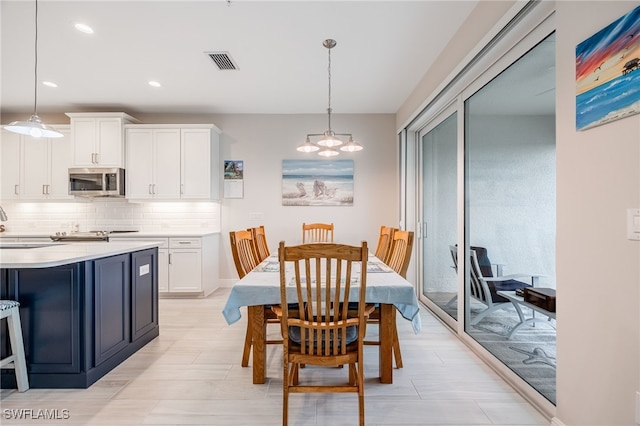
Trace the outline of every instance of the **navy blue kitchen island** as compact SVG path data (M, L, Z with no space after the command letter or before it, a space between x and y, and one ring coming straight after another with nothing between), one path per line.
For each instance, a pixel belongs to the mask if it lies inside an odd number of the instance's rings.
M0 298L19 301L30 388L87 388L119 364L159 335L158 310L158 256L157 243L124 242L118 243L96 243L50 245L46 247L27 247L13 248L2 245L0 252ZM2 370L1 383L3 389L16 387L13 370ZM10 349L6 324L2 323L0 349L4 356Z

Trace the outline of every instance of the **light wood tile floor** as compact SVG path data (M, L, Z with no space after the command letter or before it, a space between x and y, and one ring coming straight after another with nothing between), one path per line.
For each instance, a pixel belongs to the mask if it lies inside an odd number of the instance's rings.
M64 390L32 389L22 394L13 389L3 389L0 396L1 410L0 424L75 425L280 425L282 401L281 349L275 345L268 346L268 382L263 385L253 385L251 367L241 368L240 361L246 323L244 319L229 327L220 313L228 295L228 289L220 289L205 299L160 299L160 336L88 389L70 389ZM550 425L548 421L483 363L424 308L421 313L423 328L419 334L414 334L408 321L398 320L404 368L394 370L394 384L382 386L377 379L377 347L365 347L366 425ZM357 425L357 396L349 394L297 394L290 397L290 425ZM302 372L306 375L345 375L345 369L316 369L309 367ZM34 419L18 420L14 418L18 413L27 414L29 409ZM41 417L47 414L67 418L47 421ZM278 329L270 328L269 335L278 335ZM367 331L377 332L375 325Z

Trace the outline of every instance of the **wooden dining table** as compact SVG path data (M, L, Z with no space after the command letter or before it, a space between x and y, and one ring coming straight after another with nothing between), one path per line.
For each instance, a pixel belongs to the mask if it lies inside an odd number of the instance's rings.
M247 275L234 284L222 312L226 321L230 326L241 319L241 308L246 306L249 324L252 330L253 384L263 384L266 380L266 334L265 305L276 305L280 303L280 278L278 257L274 254L266 259ZM367 278L366 299L367 303L379 304L380 313L379 336L380 340L379 353L379 378L381 383L389 384L393 382L393 333L397 311L403 319L411 321L415 334L421 330L421 323L418 302L413 285L372 255L370 255L367 265ZM288 293L287 299L296 300L295 287L291 287L291 299ZM357 302L357 291L352 291L352 299Z

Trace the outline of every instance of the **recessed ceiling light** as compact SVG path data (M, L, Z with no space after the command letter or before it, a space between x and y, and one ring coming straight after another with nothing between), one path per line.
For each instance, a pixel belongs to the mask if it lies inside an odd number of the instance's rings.
M92 28L85 24L81 23L77 23L73 26L79 31L88 34L93 34L94 32L94 30Z
M161 87L161 84L159 82L155 81L149 81L148 84L153 87Z
M42 84L49 87L56 88L59 86L56 83L48 81L43 81Z

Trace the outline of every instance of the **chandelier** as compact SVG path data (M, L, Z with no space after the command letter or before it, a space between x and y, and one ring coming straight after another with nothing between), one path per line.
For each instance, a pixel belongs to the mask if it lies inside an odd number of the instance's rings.
M361 145L353 140L352 134L348 133L337 133L332 130L331 125L331 115L332 111L331 104L331 49L336 46L336 41L332 39L328 39L323 42L323 46L328 49L328 106L327 110L328 116L328 129L321 133L310 133L306 135L305 142L297 147L297 151L308 153L317 151L319 156L330 157L339 155L337 148L344 152L355 152L364 149ZM337 136L349 137L346 143ZM321 137L318 141L312 142L311 138Z
M36 0L35 3L35 61L34 84L34 114L26 121L15 121L3 127L7 130L15 133L32 136L37 138L39 137L56 138L63 137L63 134L43 123L41 119L37 114L37 95L38 79L37 75L38 65L38 1Z

